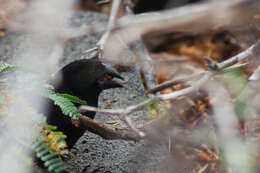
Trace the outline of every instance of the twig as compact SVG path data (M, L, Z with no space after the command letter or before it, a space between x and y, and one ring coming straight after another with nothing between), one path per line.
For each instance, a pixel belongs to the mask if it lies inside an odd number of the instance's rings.
M97 45L100 49L100 50L104 50L103 49L110 34L111 30L114 26L116 18L117 13L119 8L119 6L121 2L120 0L113 0L111 11L108 24L107 31L103 34L101 38L98 42Z
M132 140L137 141L143 138L145 136L142 136L137 133L131 129L114 127L113 126L105 125L104 123L93 120L85 116L81 116L77 119L73 119L72 122L78 126L79 126L82 128L98 135L105 139L112 140L120 139L127 140Z
M135 40L141 35L151 32L165 31L170 30L170 32L177 32L181 31L184 32L199 33L211 30L212 28L216 28L216 26L229 26L229 27L243 24L248 22L250 15L252 16L251 8L244 8L242 12L240 5L243 0L232 0L228 1L222 0L217 1L211 1L204 3L200 3L196 5L191 5L155 13L152 12L138 15L132 15L121 18L114 27L113 30L115 35L120 35L128 32L129 37L125 37L125 42L130 43ZM246 16L238 22L238 20L233 21L236 17L238 13L241 15ZM259 5L259 2L255 2L255 6ZM218 8L215 7L218 6Z
M111 0L101 0L96 3L98 4L103 4L110 3Z
M189 80L193 80L202 75L202 73L198 73L200 74L195 74L190 76L186 76L182 78L176 79L174 79L170 80L158 85L151 89L146 92L146 94L153 94L166 88L177 84L183 82L185 82Z
M85 54L86 54L93 51L96 51L100 48L97 46L92 48L91 48L83 52Z
M158 82L155 74L154 65L146 47L145 46L141 38L142 37L138 37L138 38L132 45L132 49L135 53L138 59L140 60L141 66L142 71L144 76L145 86L147 89L151 89L157 85L158 85Z
M131 121L128 121L128 116L127 115L135 111L139 110L155 101L159 99L165 100L170 99L174 99L178 97L192 92L198 89L213 76L219 72L233 65L239 61L243 60L253 54L253 52L260 48L260 42L256 43L244 51L233 57L221 63L217 63L217 70L215 67L210 71L205 72L201 79L196 82L191 86L187 88L176 91L169 94L159 94L151 97L136 105L130 106L126 108L122 109L102 109L94 107L88 106L81 106L79 110L82 112L87 111L92 111L109 114L114 115L123 115L126 119L129 126L131 126ZM120 129L116 127L107 126L102 123L99 123L86 117L82 116L78 119L72 121L78 121L78 124L83 128L101 136L106 139L114 139L135 140L139 140L145 138L150 135L146 134L147 130L151 128L155 124L153 123L146 126L142 126L142 132L138 127L138 129L134 126L129 129ZM174 82L171 83L174 84ZM157 88L159 87L154 87Z
M137 129L132 120L129 116L124 116L125 123L129 126L127 127L129 127L137 134L138 134L139 137L145 137L146 136L144 132L143 132L138 129Z
M185 95L197 90L206 82L207 82L209 78L213 76L214 72L208 71L206 72L205 72L201 79L194 83L192 86L179 90L176 91L168 94L163 94L157 95L158 98L162 100L166 100L173 99L177 98L177 97Z
M214 75L228 67L232 66L239 61L243 60L252 54L253 51L260 48L260 42L256 43L244 51L233 57L221 63L217 63L217 69L205 72L201 79L196 82L191 86L187 88L183 89L167 94L159 94L151 97L136 105L129 106L123 109L102 109L85 105L80 107L79 110L80 112L91 111L113 115L124 115L125 119L127 123L130 128L120 128L108 126L102 123L95 121L84 116L81 116L77 119L72 120L79 126L98 135L99 135L105 139L115 139L132 140L136 141L150 136L146 134L147 130L145 129L149 129L155 124L153 123L146 126L147 127L142 126L142 131L134 126L132 126L132 122L128 120L128 115L133 112L139 110L148 105L154 102L159 99L165 100L169 99L173 99L178 97L192 92L198 89ZM155 87L155 89L151 89L151 91L155 91L160 90L157 88L165 88L161 86L167 86L165 85L160 85ZM176 83L174 81L171 81L166 85L169 86ZM202 74L197 74L200 75ZM183 80L185 79L180 79Z
M155 86L158 85L158 82L155 74L154 65L147 49L142 40L141 36L139 36L131 45L132 52L133 51L136 55L136 59L137 57L140 62L141 66L141 70L143 73L145 86L147 89L151 89ZM145 134L141 131L136 128L131 119L129 116L124 116L125 123L136 132L140 136L145 136ZM131 0L127 0L122 3L123 4L123 8L126 14L131 15L133 15L133 9L132 11L133 5ZM159 104L155 104L155 107L158 113L161 109L161 108Z
M224 70L224 69L233 65L240 61L244 60L245 59L249 56L252 56L254 51L255 51L260 48L260 41L257 42L244 51L226 60L221 63L216 63L217 67L214 66L214 67L215 68L210 71L205 72L205 73L201 79L195 83L190 87L171 93L167 94L162 94L157 97L161 99L164 100L173 99L180 96L187 94L197 89L203 84L210 78L214 75L220 71Z
M79 111L80 112L85 113L83 112L93 111L105 114L118 115L123 115L121 114L129 115L131 113L141 109L145 106L152 103L158 99L159 98L153 97L151 97L136 105L130 106L126 108L122 109L103 109L86 105L84 105L80 106Z
M234 56L229 59L222 62L223 63L218 63L218 69L215 71L209 71L205 72L201 79L196 82L192 84L192 86L167 94L160 94L152 97L136 105L133 105L123 109L100 109L95 107L87 106L81 106L79 109L80 112L93 111L97 112L110 114L115 115L125 114L127 115L137 110L139 110L155 101L159 99L164 100L174 99L178 97L192 92L200 88L202 84L203 84L214 75L228 67L233 65L239 61L246 59L249 56L254 54L252 52L256 51L256 49L260 49L260 41L235 56Z
M142 39L141 36L138 36L138 37L134 42L131 47L131 48L136 55L139 60L140 60L143 74L144 74L144 78L146 86L147 89L151 89L155 86L159 84L158 83L155 73L154 66L152 62L152 59L149 54L147 49L144 44ZM133 6L131 0L125 0L123 4L123 8L127 15L133 15L133 9L132 11Z

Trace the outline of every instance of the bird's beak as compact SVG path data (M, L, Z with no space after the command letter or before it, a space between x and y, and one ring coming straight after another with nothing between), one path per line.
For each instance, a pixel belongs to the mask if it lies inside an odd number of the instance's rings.
M104 79L101 85L101 87L102 89L117 88L123 87L123 83L125 82L121 82L125 79L113 68L108 66L105 66L106 70L104 71L106 71L105 76L105 81ZM121 79L119 80L116 79Z
M106 66L106 73L111 76L115 78L117 78L123 80L125 79L113 68L108 66Z
M122 80L123 82L124 80L124 79L115 69L110 67L106 67L107 69L107 74L112 77L114 78L121 79L122 81L114 80L114 79L110 81L114 83L113 85L115 86L112 88L123 87L122 83L123 84Z

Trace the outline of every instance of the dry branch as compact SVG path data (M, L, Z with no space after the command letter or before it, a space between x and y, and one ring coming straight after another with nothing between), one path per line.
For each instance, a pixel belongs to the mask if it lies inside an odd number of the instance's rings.
M81 116L77 119L74 119L72 120L73 124L91 132L100 136L105 139L112 140L120 139L127 140L132 140L137 141L141 139L142 137L137 134L139 133L137 133L131 129L124 128L120 127L121 128L117 127L106 125L104 123L93 120L85 116Z
M127 115L137 110L141 109L147 105L153 103L151 102L159 99L164 100L174 99L178 97L192 92L200 88L202 84L203 84L211 77L220 71L224 70L224 69L233 65L240 61L241 61L253 55L253 52L257 50L255 49L260 49L260 41L258 41L258 42L250 47L244 51L220 63L217 63L218 68L214 71L208 71L204 72L204 75L197 82L193 83L190 87L186 88L167 94L160 94L146 100L136 105L133 105L126 108L120 109L101 109L94 107L84 105L80 107L79 111L82 112L89 111L93 111L115 115L125 114Z
M154 12L140 14L138 15L131 15L125 16L119 19L112 30L109 39L109 43L104 49L104 56L109 57L115 57L119 54L123 47L115 38L120 37L123 42L127 44L133 43L137 39L142 35L151 33L170 32L180 32L184 33L186 32L194 34L195 33L202 33L211 31L217 29L235 29L247 25L253 18L254 13L259 9L260 2L256 1L234 0L224 1L226 0L220 0L216 1L207 1L204 3L199 3L195 5L190 5L186 6L154 13Z
M110 34L112 27L114 27L116 19L116 16L118 12L121 1L119 0L113 0L111 12L109 17L108 26L106 31L102 36L100 40L98 41L97 45L101 50L103 49Z
M113 115L128 115L131 113L144 108L146 106L158 100L162 100L175 99L180 96L188 94L197 90L204 84L213 76L219 72L251 56L255 54L253 53L259 49L260 49L260 40L253 45L244 51L231 58L220 63L216 63L217 67L208 71L206 71L200 79L189 87L167 94L161 94L155 95L136 105L134 105L121 109L102 109L85 105L80 107L79 111L82 112L89 111L93 111ZM79 119L80 123L80 127L91 131L90 127L97 126L97 127L102 126L101 130L93 132L103 137L104 135L108 139L114 139L116 135L116 137L121 139L132 140L137 140L145 137L137 133L132 129L125 129L122 131L114 129L111 129L111 127L108 127L103 124L99 124L92 120L91 122L87 121L85 118L81 117ZM155 87L157 92L159 86ZM170 83L175 85L175 82Z

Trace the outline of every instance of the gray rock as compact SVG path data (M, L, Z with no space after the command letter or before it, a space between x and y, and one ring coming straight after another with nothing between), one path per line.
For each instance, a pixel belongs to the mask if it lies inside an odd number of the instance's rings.
M84 136L78 141L75 147L71 151L76 157L77 163L74 156L65 160L67 161L70 172L81 172L84 168L84 172L107 172L117 173L153 172L164 172L160 163L163 163L167 157L168 153L166 145L158 142L146 141L137 142L118 140L105 140L98 136L87 131ZM112 89L103 92L99 99L99 107L106 108L122 108L139 102L145 99L144 91L139 72L133 67L126 72L122 72L122 75L127 82L124 88ZM61 64L66 64L76 59L78 59L83 55L82 52L95 46L101 35L99 34L94 34L83 37L72 39L67 43L63 54L64 54ZM20 34L8 33L6 37L0 38L0 58L10 62L14 56L15 49L21 44L24 36L18 35ZM80 26L83 24L89 24L96 22L103 23L105 28L108 17L100 14L87 12L77 12L72 20L72 26ZM137 124L142 123L146 118L142 111L139 111L131 115ZM96 119L105 122L111 120L107 115L97 114ZM124 50L124 58L133 58L133 54L128 50ZM112 101L114 104L107 104Z

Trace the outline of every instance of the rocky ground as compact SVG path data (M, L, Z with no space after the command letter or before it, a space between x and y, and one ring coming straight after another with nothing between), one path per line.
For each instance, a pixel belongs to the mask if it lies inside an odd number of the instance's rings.
M168 152L167 145L159 142L143 141L137 142L118 140L105 140L98 136L87 131L84 136L79 140L71 152L76 157L72 157L66 160L69 166L69 170L72 172L91 172L104 172L119 173L123 172L127 173L144 172L168 172L164 167L165 159L167 159ZM141 82L140 75L134 66L121 73L126 82L123 88L107 90L102 93L99 99L99 106L103 108L122 108L132 104L136 104L145 98L143 86ZM88 49L94 47L101 35L95 34L73 39L66 43L64 54L61 64L67 63L84 56L83 52ZM24 36L14 33L7 33L6 37L0 38L0 59L11 62L16 62L16 50L23 44ZM89 24L98 22L103 23L104 27L108 18L101 14L86 12L77 12L72 21L72 26L79 26L83 24ZM141 123L147 118L141 110L131 115L136 122L137 123ZM97 114L96 116L96 120L105 121L111 120L107 115ZM123 52L125 58L134 58L133 54L127 50Z

